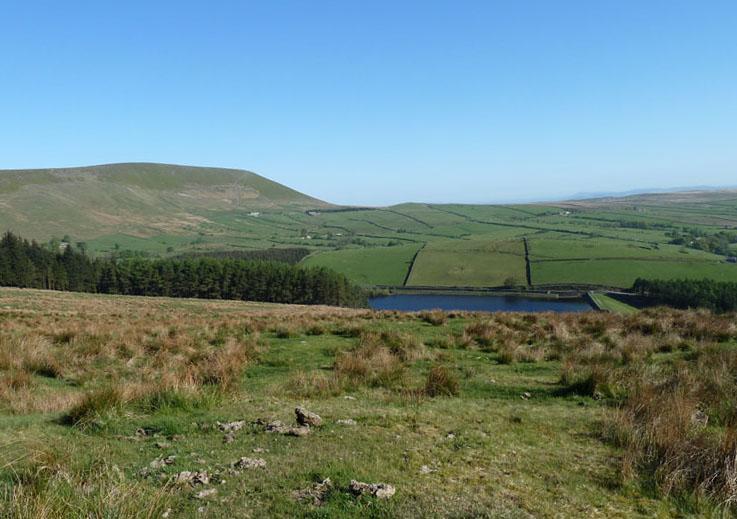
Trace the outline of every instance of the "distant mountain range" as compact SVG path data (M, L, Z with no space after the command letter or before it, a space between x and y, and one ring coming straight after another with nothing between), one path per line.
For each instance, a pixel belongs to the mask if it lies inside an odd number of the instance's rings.
M566 200L581 200L585 199L615 197L617 198L635 195L645 194L668 193L686 191L715 191L731 189L737 189L737 185L733 186L723 186L719 187L711 186L696 186L684 187L662 188L651 188L635 189L627 191L615 192L580 192L564 199ZM560 200L565 200L561 198Z

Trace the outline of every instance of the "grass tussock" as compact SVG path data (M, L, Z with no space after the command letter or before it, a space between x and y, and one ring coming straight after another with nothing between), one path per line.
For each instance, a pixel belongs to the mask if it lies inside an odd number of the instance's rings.
M123 519L149 519L162 516L172 507L173 495L168 486L151 487L139 481L131 480L118 466L99 460L93 462L75 463L70 460L86 459L84 455L70 447L62 450L43 446L29 446L25 457L8 461L0 459L12 477L14 485L0 487L0 501L4 503L1 517L9 519L59 519L75 517L95 518L112 517Z
M433 326L441 326L445 325L448 321L448 314L441 310L432 310L428 311L423 311L418 314L418 316L422 321L430 324Z
M442 365L433 366L428 375L425 387L425 391L430 397L443 396L456 396L460 391L460 383L458 377L446 367Z

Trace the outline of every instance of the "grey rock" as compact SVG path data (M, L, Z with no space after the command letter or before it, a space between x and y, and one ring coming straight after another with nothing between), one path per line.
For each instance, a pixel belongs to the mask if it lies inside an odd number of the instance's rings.
M247 469L266 468L266 460L259 458L241 457L240 459L230 464L233 469Z
M199 499L206 499L212 497L217 494L217 489L213 488L209 488L211 489L205 489L200 491L195 494L194 493L194 498Z
M183 471L174 476L174 483L179 485L188 484L194 485L199 484L205 485L209 484L210 478L206 471Z
M359 495L372 495L381 499L389 499L395 494L396 490L394 486L384 483L370 484L353 480L350 483L349 488L352 493Z
M246 425L246 421L235 421L231 422L222 423L218 422L216 424L220 430L226 433L230 433L238 431Z
M264 426L267 433L272 433L296 436L307 436L310 432L310 426L295 426L286 424L276 419L275 421L269 422Z
M302 501L311 500L311 506L316 507L321 506L323 503L332 486L331 478L327 477L321 483L313 483L310 487L300 490L296 490L292 493L292 497L297 501Z
M298 425L304 426L317 427L321 426L323 421L321 417L315 413L309 411L303 407L297 407L295 410L296 417Z

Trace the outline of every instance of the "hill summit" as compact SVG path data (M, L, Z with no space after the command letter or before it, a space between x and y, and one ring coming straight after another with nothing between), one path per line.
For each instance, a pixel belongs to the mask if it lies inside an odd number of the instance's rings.
M190 231L208 220L209 215L223 211L241 210L247 212L266 210L321 208L327 204L249 171L242 170L149 163L123 163L85 167L19 170L0 170L0 228L12 230L26 236L45 239L53 235L71 234L86 238L121 232L140 236Z

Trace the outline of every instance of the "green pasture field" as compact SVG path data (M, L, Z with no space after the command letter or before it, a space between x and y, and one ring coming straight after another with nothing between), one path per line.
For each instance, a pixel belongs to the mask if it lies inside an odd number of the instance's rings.
M417 251L422 246L417 244L399 246L341 250L337 251L319 252L304 258L300 264L306 266L319 266L328 267L345 274L354 283L366 285L386 285L399 286L403 284L412 261Z
M686 248L682 246L666 244L657 244L657 248L651 243L630 242L605 238L594 238L572 239L561 238L555 239L537 239L533 237L529 240L530 254L532 260L554 259L615 258L634 259L640 258L657 259L670 259L688 261L719 261L721 257L705 251Z
M576 283L593 284L625 288L630 288L638 277L649 279L671 279L682 278L701 279L706 278L722 281L737 281L737 265L721 262L705 263L652 260L652 261L632 259L600 260L593 259L577 261L542 261L532 262L531 267L533 285Z
M518 239L505 241L452 241L431 243L421 250L416 259L408 282L408 286L502 286L509 277L518 285L526 285L526 274L523 241Z

